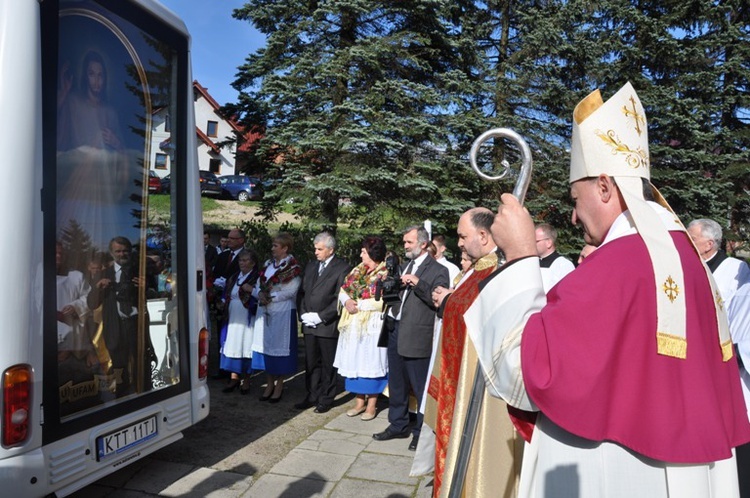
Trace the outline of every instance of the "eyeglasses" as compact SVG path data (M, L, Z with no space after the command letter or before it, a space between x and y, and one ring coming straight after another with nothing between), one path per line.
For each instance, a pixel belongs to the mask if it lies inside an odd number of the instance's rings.
M235 240L240 240L244 238L240 237L230 237L232 236L228 237L228 239Z
M549 240L549 238L544 238L540 239L538 239L537 238L536 243L538 243L545 240Z

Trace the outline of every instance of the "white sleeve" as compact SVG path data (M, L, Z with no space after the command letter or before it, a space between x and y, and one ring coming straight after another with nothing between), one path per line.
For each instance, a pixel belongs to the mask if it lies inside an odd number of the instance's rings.
M552 280L552 284L550 288L555 285L567 275L575 269L575 267L571 261L566 258L562 257L558 257L552 264L550 268Z
M300 277L295 277L290 281L282 284L276 288L272 295L274 301L279 302L286 300L294 300L296 296L301 283Z
M543 308L546 304L546 297L543 287L538 258L531 257L516 262L492 278L481 291L478 297L464 315L467 332L477 351L479 362L483 370L488 391L491 395L505 400L508 404L524 410L534 411L538 410L528 397L524 387L521 366L521 340L524 327L530 316Z

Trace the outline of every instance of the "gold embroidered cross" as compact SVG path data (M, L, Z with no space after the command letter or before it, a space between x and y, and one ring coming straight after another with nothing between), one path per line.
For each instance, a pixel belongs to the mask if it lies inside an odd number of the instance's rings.
M718 290L716 291L715 292L715 298L716 304L720 311L724 311L724 302Z
M680 290L678 286L671 276L669 276L663 285L663 290L671 302L674 302L679 294Z
M632 105L632 110L628 109L627 106L623 106L623 111L626 117L633 117L635 122L635 128L639 136L642 134L642 130L640 126L641 123L645 124L645 118L643 115L639 114L636 108L636 104L635 100L632 95L629 99Z

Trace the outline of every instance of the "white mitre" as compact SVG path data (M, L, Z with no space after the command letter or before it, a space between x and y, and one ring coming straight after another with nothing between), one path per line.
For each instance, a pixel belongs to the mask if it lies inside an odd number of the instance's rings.
M657 341L659 354L685 359L687 353L685 285L680 257L667 228L644 199L643 192L644 179L650 185L656 201L671 211L671 209L655 187L650 184L650 168L647 125L644 109L632 85L627 83L605 103L598 89L592 92L577 105L574 111L571 150L570 182L605 174L615 179L637 229L647 247L655 276L657 303ZM722 351L725 361L731 358L732 350L725 311L711 273L703 264L713 290ZM674 229L685 230L676 215Z

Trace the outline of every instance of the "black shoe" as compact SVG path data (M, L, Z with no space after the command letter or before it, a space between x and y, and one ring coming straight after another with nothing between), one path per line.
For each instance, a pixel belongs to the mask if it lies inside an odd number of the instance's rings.
M419 435L414 435L408 447L409 452L410 451L416 451L419 439Z
M397 432L393 431L389 427L382 432L373 434L373 439L380 441L385 441L397 438L401 439L409 437L410 433L408 428L401 432Z
M235 381L236 382L231 383L226 387L222 389L223 394L224 393L230 393L232 392L240 386L240 384L239 380Z
M317 405L314 411L316 413L322 414L327 412L331 409L331 405L324 405L320 404L318 405Z
M271 399L271 395L265 396L266 395L262 395L259 397L259 401L263 402L268 401Z
M317 405L313 402L307 399L303 401L295 404L294 407L295 408L300 410L304 410Z

